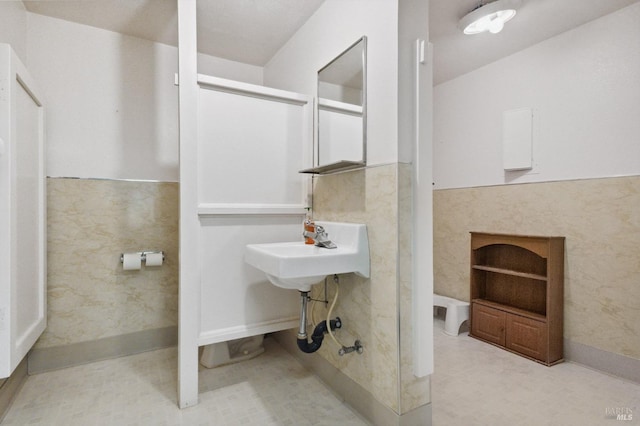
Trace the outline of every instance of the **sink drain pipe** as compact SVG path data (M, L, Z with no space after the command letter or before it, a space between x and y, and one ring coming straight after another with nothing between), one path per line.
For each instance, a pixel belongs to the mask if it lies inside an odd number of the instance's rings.
M306 322L308 293L310 292L301 291L301 311L299 329L297 337L297 344L300 350L306 353L312 353L317 351L321 347L325 333L328 332L326 319L324 320L318 324L317 324L311 337L311 342L308 341L308 337L306 331ZM339 316L334 320L330 320L330 324L331 330L333 330L341 328L341 322Z

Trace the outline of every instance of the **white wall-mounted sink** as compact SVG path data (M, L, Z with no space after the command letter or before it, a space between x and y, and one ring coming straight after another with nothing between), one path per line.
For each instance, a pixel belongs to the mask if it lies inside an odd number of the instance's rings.
M260 244L250 244L246 246L245 255L245 262L263 271L271 283L279 287L304 291L310 291L311 286L321 281L328 275L353 272L363 277L369 277L370 269L369 246L366 225L362 224L331 222L316 222L316 225L322 226L328 234L328 238L338 246L334 249L328 249L305 244L304 241Z

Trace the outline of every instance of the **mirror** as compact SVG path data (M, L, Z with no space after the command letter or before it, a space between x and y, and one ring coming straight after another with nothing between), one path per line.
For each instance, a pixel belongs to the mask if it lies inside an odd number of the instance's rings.
M315 167L301 172L322 174L366 166L366 36L363 36L318 72L317 133L317 142L315 160Z

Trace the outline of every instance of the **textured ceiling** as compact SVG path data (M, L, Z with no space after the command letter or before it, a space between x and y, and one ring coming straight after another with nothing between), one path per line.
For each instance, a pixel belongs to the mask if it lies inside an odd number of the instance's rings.
M525 0L512 21L506 23L503 31L497 34L484 33L476 35L464 35L457 27L458 20L479 4L479 0L430 0L430 18L429 29L434 55L434 84L438 84L466 73L595 19L637 2L639 0Z
M434 48L434 83L438 84L461 75L640 0L525 0L515 18L507 24L502 32L496 35L487 33L466 37L457 28L458 20L479 4L479 0L430 0L430 38ZM320 6L324 0L198 0L198 50L203 53L259 66L264 66L284 44ZM23 0L28 11L118 32L171 45L177 45L177 19L176 0L55 0L35 1Z
M207 54L254 65L263 66L307 20L319 7L324 0L199 0L197 4L198 20L198 51ZM176 46L177 42L177 0L46 0L36 1L24 0L25 7L32 12Z

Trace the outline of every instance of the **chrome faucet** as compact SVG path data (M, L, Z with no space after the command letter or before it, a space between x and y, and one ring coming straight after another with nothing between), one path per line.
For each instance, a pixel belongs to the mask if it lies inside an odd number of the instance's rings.
M315 228L315 232L305 231L303 232L303 236L309 238L313 239L315 243L315 246L329 249L333 249L337 248L336 244L329 240L328 234L322 226L316 225Z

